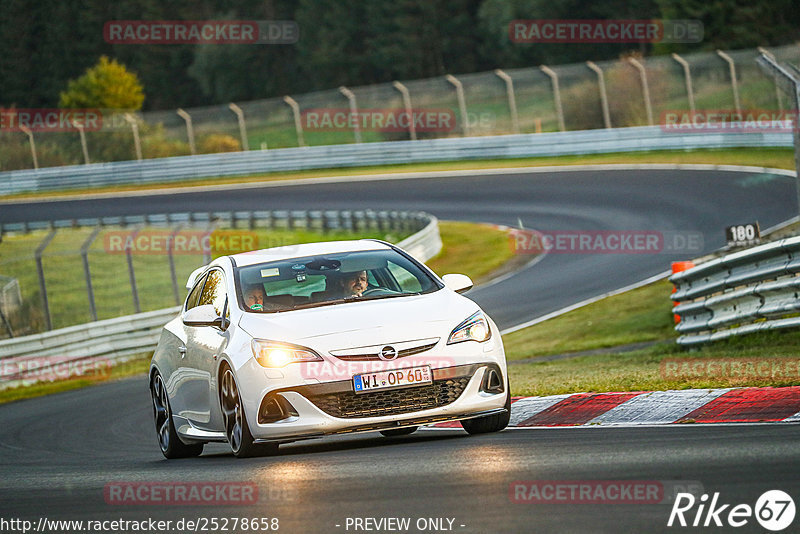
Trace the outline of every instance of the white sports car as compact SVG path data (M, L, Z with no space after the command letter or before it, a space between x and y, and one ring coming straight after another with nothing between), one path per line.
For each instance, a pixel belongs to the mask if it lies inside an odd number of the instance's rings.
M496 324L472 301L458 294L472 287L471 279L463 275L438 276L398 247L375 239L295 245L221 257L191 274L187 286L190 291L180 314L164 327L148 373L156 431L162 453L168 458L200 455L206 442L228 442L237 457L276 452L279 443L341 433L379 431L388 437L410 434L421 425L457 419L468 433L496 432L508 426L511 403L504 350Z

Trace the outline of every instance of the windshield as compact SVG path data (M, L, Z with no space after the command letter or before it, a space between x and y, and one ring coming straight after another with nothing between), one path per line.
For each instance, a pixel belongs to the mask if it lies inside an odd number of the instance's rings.
M400 297L433 292L441 287L431 276L412 260L394 250L378 250L318 255L256 264L238 269L237 286L237 300L244 311L259 313L272 313L312 307L334 305L359 301Z

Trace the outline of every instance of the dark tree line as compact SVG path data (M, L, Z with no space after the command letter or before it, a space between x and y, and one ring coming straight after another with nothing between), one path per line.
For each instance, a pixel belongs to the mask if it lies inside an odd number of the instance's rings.
M69 79L77 78L103 54L118 60L138 75L146 91L145 109L163 109L248 100L350 85L358 85L488 70L612 58L632 49L645 53L742 48L790 43L800 38L800 13L795 0L563 0L120 0L0 0L0 106L38 107L55 106ZM554 44L514 44L508 39L508 23L515 19L652 19L700 19L705 25L705 41L694 45ZM103 40L103 25L109 20L167 20L241 19L252 20L296 20L301 37L295 45L111 45Z

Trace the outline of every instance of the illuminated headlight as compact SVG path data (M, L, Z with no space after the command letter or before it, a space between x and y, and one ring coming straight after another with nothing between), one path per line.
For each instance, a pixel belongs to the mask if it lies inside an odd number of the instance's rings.
M453 330L448 339L447 344L452 344L467 341L472 341L483 342L487 340L491 337L491 333L488 322L483 313L479 311L472 315L460 324Z
M264 367L273 368L280 368L292 363L314 361L324 361L321 357L311 350L306 348L288 344L265 340L253 339L251 345L255 357L259 364Z

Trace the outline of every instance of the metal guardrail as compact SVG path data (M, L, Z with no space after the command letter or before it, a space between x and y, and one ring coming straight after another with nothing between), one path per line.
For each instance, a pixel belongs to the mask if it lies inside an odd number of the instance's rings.
M676 150L706 148L758 147L792 147L792 134L783 132L763 132L753 133L731 132L700 133L696 132L680 133L665 130L658 126L639 127L531 134L384 142L306 147L164 158L139 161L129 161L0 172L0 195L81 188L92 188L112 185L168 183L205 178L315 169L493 158L514 158L660 150Z
M691 345L709 342L763 330L800 327L800 236L785 239L727 255L673 275L669 278L676 288L670 299L679 303L673 310L681 319L674 329L681 334L677 341L680 345Z
M162 327L180 311L180 306L163 309L74 326L39 334L0 341L0 389L61 377L64 373L69 374L71 370L85 370L95 372L124 361L136 355L152 351L158 341ZM437 219L430 215L414 212L413 217L425 217L427 222L421 230L399 242L399 246L421 261L426 261L440 252L442 246Z

